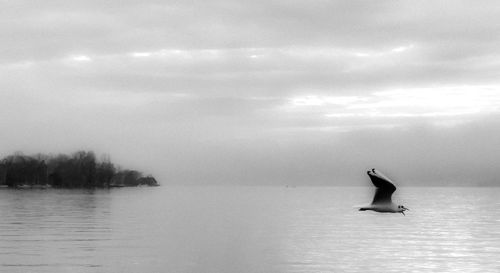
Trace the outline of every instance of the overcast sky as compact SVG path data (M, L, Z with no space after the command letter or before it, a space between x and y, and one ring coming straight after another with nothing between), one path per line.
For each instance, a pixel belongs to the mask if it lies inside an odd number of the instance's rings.
M4 156L15 151L57 153L88 149L100 154L107 153L115 163L154 174L162 184L220 184L365 185L369 181L364 171L373 167L381 169L401 185L436 184L499 185L500 149L500 7L496 1L270 1L217 0L213 1L118 0L54 1L0 1L0 155Z

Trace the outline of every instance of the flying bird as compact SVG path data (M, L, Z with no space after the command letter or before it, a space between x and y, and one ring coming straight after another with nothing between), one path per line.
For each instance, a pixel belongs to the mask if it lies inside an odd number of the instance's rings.
M361 211L371 210L379 212L401 213L405 215L404 211L410 210L402 205L397 205L393 203L391 197L396 188L391 180L385 176L379 171L375 172L375 168L371 170L367 171L367 173L376 188L375 194L372 203L368 205L362 206L358 209Z

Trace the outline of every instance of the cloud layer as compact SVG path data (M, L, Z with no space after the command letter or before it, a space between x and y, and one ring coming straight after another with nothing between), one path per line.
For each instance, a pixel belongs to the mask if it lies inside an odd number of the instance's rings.
M241 183L348 184L354 181L366 182L357 175L372 166L389 169L402 178L417 183L496 184L497 140L500 135L496 119L500 114L499 52L500 45L498 9L494 2L451 1L429 1L416 4L408 1L191 1L111 1L17 1L2 4L0 20L0 88L1 152L24 151L62 152L83 148L109 153L120 162L147 170L173 183Z

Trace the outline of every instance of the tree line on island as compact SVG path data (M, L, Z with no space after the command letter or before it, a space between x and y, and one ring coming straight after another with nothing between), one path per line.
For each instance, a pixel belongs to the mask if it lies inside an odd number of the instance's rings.
M60 154L55 156L51 155L39 154L31 156L27 156L21 153L17 153L4 157L0 162L0 185L8 186L14 188L33 187L78 188L99 188L135 186L147 185L148 186L157 186L159 185L153 176L145 176L141 173L135 170L122 169L114 165L106 155L102 156L98 161L93 151L79 151L70 155Z

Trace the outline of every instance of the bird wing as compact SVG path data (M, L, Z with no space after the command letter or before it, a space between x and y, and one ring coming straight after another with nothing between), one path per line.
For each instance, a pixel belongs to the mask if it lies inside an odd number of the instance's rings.
M372 182L376 188L377 188L373 199L372 204L377 204L388 203L392 202L391 197L396 188L392 182L386 177L382 174L377 171L378 172L369 171L368 174Z

